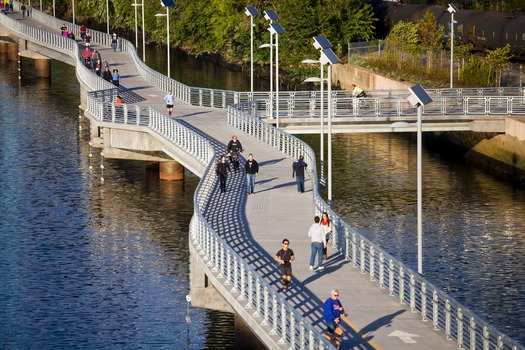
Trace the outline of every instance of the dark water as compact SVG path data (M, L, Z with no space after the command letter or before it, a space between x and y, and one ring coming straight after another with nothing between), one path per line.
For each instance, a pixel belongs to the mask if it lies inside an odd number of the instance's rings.
M189 292L187 234L193 209L192 198L198 179L188 172L184 186L159 181L156 175L145 170L142 163L101 160L100 150L89 148L86 125L78 121L79 87L72 67L53 61L53 80L31 78L31 69L25 70L23 79L18 80L16 62L0 61L0 155L0 349L148 349L153 348L188 349L224 349L233 347L233 319L231 315L193 308L189 308L190 324L184 322L188 315L185 297ZM465 165L462 161L426 151L423 158L424 184L424 272L428 278L499 329L524 343L525 285L525 190ZM390 253L416 268L416 158L415 135L334 135L334 206L337 212L367 236L379 242ZM180 62L172 63L172 77L190 85L249 91L249 77L183 55ZM304 136L314 149L318 149L318 136ZM148 52L148 57L164 57L165 50ZM156 70L163 71L161 60L148 62ZM264 86L265 82L256 82L255 86Z
M423 149L423 271L426 278L500 330L525 345L525 188L496 178L467 165L461 157L449 157ZM377 242L387 251L417 271L417 160L416 135L394 134L334 134L333 149L333 206L337 213L364 235ZM315 150L319 149L319 135L302 136Z
M229 314L187 307L186 296L189 292L189 275L188 226L193 210L193 193L199 179L189 173L184 185L158 181L158 175L147 172L142 163L101 160L99 149L89 149L87 126L79 121L79 86L73 68L53 61L53 80L31 78L34 72L29 68L24 70L24 77L18 81L16 62L1 60L0 65L0 140L1 144L0 189L0 349L227 349L233 347L233 317ZM185 323L189 315L191 323Z

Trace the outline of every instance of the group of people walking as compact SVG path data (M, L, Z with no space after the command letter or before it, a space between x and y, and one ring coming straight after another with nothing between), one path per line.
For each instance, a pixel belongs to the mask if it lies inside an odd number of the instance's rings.
M314 222L309 229L308 236L311 241L311 251L309 265L309 270L322 271L324 270L323 260L327 260L327 243L332 232L331 222L327 213L323 212L321 216L314 216ZM339 347L340 339L343 334L340 324L342 316L346 316L345 310L339 298L339 290L333 289L330 296L325 302L323 309L324 318L327 329L327 338L334 346ZM282 248L275 254L274 258L280 265L281 282L283 290L287 290L292 280L292 263L296 258L294 252L290 247L290 242L287 238L282 240ZM315 270L314 265L317 256L318 266Z
M240 155L244 150L240 141L238 140L236 135L233 135L227 146L227 156L230 158L228 163L226 159L226 155L222 155L221 158L216 167L216 172L219 182L220 192L225 194L226 190L227 175L232 173L231 166L232 165L236 173L239 172L240 165L240 161L239 159ZM255 180L259 170L259 164L253 157L253 153L250 153L245 163L246 183L246 189L247 195L255 194Z

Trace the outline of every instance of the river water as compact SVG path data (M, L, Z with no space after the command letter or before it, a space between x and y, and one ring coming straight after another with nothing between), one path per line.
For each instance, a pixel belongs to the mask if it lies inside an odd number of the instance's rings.
M24 69L22 79L18 79L16 62L1 60L0 65L0 134L2 161L0 165L0 349L162 349L229 349L234 343L233 317L228 314L188 307L185 298L189 291L188 226L193 210L192 198L198 179L188 172L184 185L160 181L139 162L112 161L100 158L100 150L89 147L86 125L78 120L79 88L73 68L54 61L52 80L32 78L32 69ZM525 189L467 166L461 158L449 157L425 148L423 159L424 197L424 274L433 282L502 331L524 343L525 285ZM334 208L345 219L392 254L416 269L416 159L415 135L334 135ZM192 85L242 90L249 90L249 79L245 76L186 56L173 56L172 77ZM317 150L319 136L301 136ZM162 57L165 51L149 48L148 57ZM149 63L160 72L165 61ZM255 90L268 86L259 80Z

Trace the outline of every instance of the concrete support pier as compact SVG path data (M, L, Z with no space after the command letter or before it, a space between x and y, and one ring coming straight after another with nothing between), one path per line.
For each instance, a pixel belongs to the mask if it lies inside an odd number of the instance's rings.
M159 175L161 180L170 181L177 181L184 180L184 168L179 162L175 161L160 162L160 168Z
M34 63L35 67L35 71L34 73L36 77L48 78L51 77L51 59L45 56L39 54L35 52L28 50L21 50L20 53L21 58L27 58L31 59ZM21 63L21 69L23 70L25 64Z

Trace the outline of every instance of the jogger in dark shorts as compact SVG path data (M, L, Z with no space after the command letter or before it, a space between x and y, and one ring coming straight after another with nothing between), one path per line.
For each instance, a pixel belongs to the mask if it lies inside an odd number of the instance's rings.
M282 278L282 286L285 290L291 281L292 277L292 268L291 264L295 259L293 250L289 249L289 239L283 239L282 244L283 248L276 253L274 259L281 264L280 267Z

